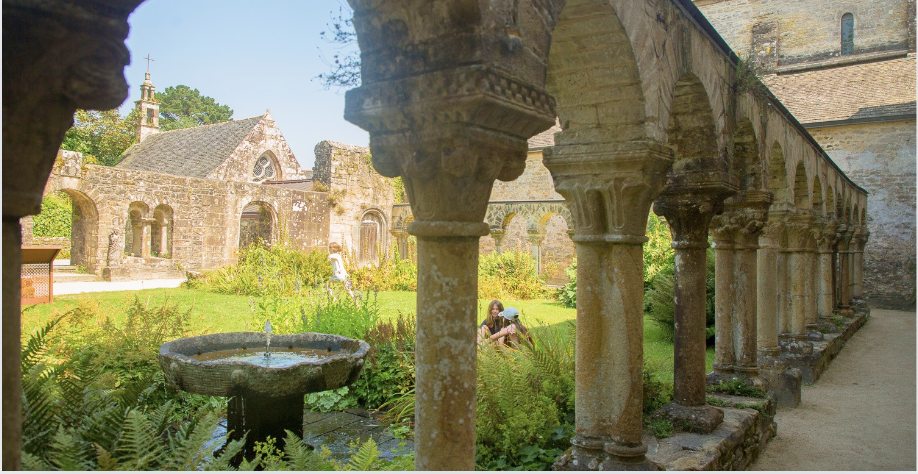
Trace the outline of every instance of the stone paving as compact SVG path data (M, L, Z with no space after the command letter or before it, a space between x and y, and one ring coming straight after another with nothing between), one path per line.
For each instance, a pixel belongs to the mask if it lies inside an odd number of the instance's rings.
M304 418L304 429L303 438L306 443L317 448L323 445L330 450L335 459L344 459L348 457L351 451L349 446L352 442L356 442L358 446L371 438L375 441L379 450L384 458L390 458L413 451L413 441L395 438L389 426L385 423L376 420L364 409L349 409L344 411L323 413L319 412L306 412Z

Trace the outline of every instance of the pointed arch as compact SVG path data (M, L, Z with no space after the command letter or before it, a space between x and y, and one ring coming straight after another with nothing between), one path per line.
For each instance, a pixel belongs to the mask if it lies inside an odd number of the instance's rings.
M811 209L809 191L807 183L808 179L807 180L806 170L802 160L797 163L794 179L794 206L796 211Z
M761 156L759 152L758 143L752 123L748 119L744 118L737 123L734 141L734 171L737 175L739 179L739 190L762 189L762 163Z
M667 145L674 150L675 160L670 173L676 174L684 170L718 169L717 161L718 151L714 118L707 92L699 78L690 72L683 75L675 85L667 134Z
M823 205L823 190L819 176L814 177L811 195L812 208L815 215L821 217L827 215Z
M774 196L774 205L784 204L788 201L788 196L787 187L788 189L786 163L783 150L779 143L775 141L772 147L771 152L768 177L769 177L769 190Z

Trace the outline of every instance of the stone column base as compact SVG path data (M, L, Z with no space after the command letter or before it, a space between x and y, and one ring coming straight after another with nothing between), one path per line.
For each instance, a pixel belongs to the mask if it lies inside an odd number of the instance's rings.
M759 376L760 368L756 367L745 370L737 368L736 372L720 372L716 370L711 372L706 375L706 385L710 386L737 381L742 381L748 386L758 388L763 390L767 390L767 382Z
M760 369L759 375L765 380L767 387L767 393L774 399L778 406L794 408L798 406L801 400L801 394L803 379L801 370L797 368L789 368L788 364L783 360L779 358L768 357L759 359Z
M653 413L652 417L656 419L667 419L672 421L675 429L679 431L684 431L705 434L712 433L723 421L723 411L718 408L709 405L691 406L684 406L675 402L671 402Z
M561 471L600 470L605 471L651 471L664 470L658 464L648 459L642 454L635 457L621 457L609 453L604 449L590 449L578 446L574 446L556 459L551 469ZM642 451L646 451L647 440L656 441L649 433L645 433Z

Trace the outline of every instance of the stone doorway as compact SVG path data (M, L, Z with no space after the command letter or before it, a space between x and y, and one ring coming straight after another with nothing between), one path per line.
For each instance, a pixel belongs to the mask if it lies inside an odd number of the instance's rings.
M262 202L252 202L243 209L240 219L239 248L242 249L252 244L260 241L269 244L273 243L274 231L274 215L269 205Z

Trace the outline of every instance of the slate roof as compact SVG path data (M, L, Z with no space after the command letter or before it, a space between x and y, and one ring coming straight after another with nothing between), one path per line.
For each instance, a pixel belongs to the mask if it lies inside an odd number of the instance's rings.
M264 116L190 128L157 133L148 137L128 150L123 160L115 166L120 168L154 172L180 176L204 178L227 159Z
M871 119L907 115L916 116L916 60L914 55L903 58L865 63L787 74L762 76L762 81L798 120L801 124L806 124L853 119Z
M283 181L263 181L261 184L268 186L276 186L301 191L314 191L314 181L311 177L311 172L310 175L310 179L293 180Z

